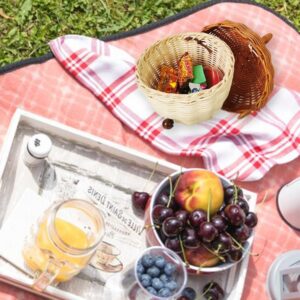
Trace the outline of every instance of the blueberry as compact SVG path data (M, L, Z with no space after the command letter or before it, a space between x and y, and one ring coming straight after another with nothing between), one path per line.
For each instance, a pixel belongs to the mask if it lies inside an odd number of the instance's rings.
M145 275L141 273L137 273L137 276L140 281L142 280L142 275Z
M141 262L143 266L147 268L147 267L151 267L154 263L154 259L153 256L149 255L151 254L146 254L141 258Z
M165 266L166 262L163 256L157 256L155 260L155 266L161 269L163 269Z
M172 295L171 291L167 288L163 287L165 288L160 289L158 293L159 296L164 297L168 297Z
M137 265L137 273L140 274L144 273L145 272L145 268L143 266L143 264L142 266L139 262Z
M173 280L170 281L166 283L165 282L165 287L171 290L172 291L176 290L178 287L177 283Z
M150 286L146 288L148 292L154 295L157 295L157 291L151 286Z
M176 268L176 267L175 265L171 263L167 263L165 266L164 271L166 275L171 275L175 272Z
M184 296L189 300L194 300L196 297L196 292L193 288L189 287L186 287L182 292L182 296Z
M142 279L146 279L151 280L152 279L151 276L150 276L147 274L142 274L141 277Z
M141 280L141 283L144 288L145 286L145 288L150 286L151 284L152 283L148 280Z
M147 287L151 285L151 277L147 274L142 274L140 279L142 286Z
M159 277L162 282L165 283L169 281L170 281L170 277L165 274L163 274Z
M158 277L160 273L160 272L159 268L158 268L154 266L153 266L149 268L148 267L147 274L149 275L154 278L154 277Z
M164 287L164 283L158 278L153 278L152 281L152 287L156 289L157 291L163 288Z

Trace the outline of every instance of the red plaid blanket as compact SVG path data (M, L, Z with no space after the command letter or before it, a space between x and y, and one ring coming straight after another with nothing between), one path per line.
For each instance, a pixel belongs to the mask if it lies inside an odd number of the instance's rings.
M236 114L220 111L210 120L191 126L176 123L172 130L167 130L162 127L162 118L154 111L143 94L138 89L135 78L135 60L123 50L96 39L74 35L68 35L56 39L50 42L51 50L64 68L95 95L115 116L154 146L167 153L185 156L202 156L205 167L233 179L238 177L240 180L249 181L260 179L274 165L288 162L299 156L300 150L300 93L284 88L276 88L275 92L266 106L259 112L241 119Z

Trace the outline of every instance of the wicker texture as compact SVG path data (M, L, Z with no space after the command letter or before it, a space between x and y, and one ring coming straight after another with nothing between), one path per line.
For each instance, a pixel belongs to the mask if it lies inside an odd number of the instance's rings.
M204 27L202 31L218 37L228 44L234 54L236 63L235 64L234 76L232 86L229 95L222 108L228 111L240 113L240 118L263 107L266 103L273 88L273 84L274 70L271 61L271 56L265 45L273 36L269 33L262 38L243 24L230 21L225 21Z
M150 47L142 54L137 63L137 73L136 71L138 85L147 97L155 111L162 116L188 125L197 123L211 118L216 111L220 110L229 93L232 82L234 69L234 56L228 45L218 38L205 33L185 33L169 37L163 40L158 41ZM165 93L157 90L157 85L160 75L160 69L163 64L177 68L178 61L186 51L192 58L194 65L201 64L219 68L224 74L223 79L216 85L208 89L196 93L186 94L177 94Z

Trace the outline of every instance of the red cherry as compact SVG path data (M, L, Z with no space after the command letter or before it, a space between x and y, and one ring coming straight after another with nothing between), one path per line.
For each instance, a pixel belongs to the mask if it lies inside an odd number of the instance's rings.
M218 233L217 229L214 226L211 222L202 222L200 226L198 232L198 236L202 238L203 241L209 243L211 242L217 237Z
M246 216L245 224L249 227L252 228L256 226L258 221L257 215L255 213L251 212L249 212Z
M139 210L140 211L144 211L148 200L149 200L150 196L148 193L144 192L134 192L132 195L132 203L135 209Z
M240 260L242 258L243 254L242 250L241 249L237 249L233 248L227 253L227 255L229 262L236 262Z
M220 215L215 215L212 219L211 221L215 227L218 231L218 232L222 232L226 230L228 226L226 220Z
M173 209L165 207L166 206L160 205L156 205L153 207L152 216L154 223L159 225L167 218L173 216Z
M164 243L166 247L172 250L177 253L181 253L182 251L179 238L176 236L177 237L167 238Z
M189 213L185 210L181 210L183 209L179 210L175 212L175 216L178 220L182 221L184 225L186 224L188 216Z
M183 230L184 226L183 222L175 217L170 217L166 219L165 219L162 224L162 230L166 237L172 237L176 236Z
M214 250L218 250L219 253L225 253L229 251L232 247L233 246L233 242L230 236L224 233L220 233L219 235L213 243L212 245Z
M195 248L199 247L199 244L200 242L196 232L195 229L186 227L183 231L182 233L182 237L183 243L186 248Z
M240 206L234 204L230 204L225 207L225 214L231 224L235 226L239 226L243 224L244 224L246 216L243 210Z
M250 237L251 233L251 229L245 224L243 224L243 225L234 229L233 234L238 241L240 242L244 242Z
M236 204L242 208L246 215L249 211L249 206L248 202L244 199L243 198L239 198Z
M171 129L174 125L174 121L171 119L167 119L169 118L165 119L164 119L162 123L163 128L167 129Z
M217 283L213 281L208 283L203 287L203 293L205 298L208 299L212 300L213 299L217 299L219 300L223 299L224 295L224 291L223 290L218 283Z
M196 228L200 226L203 222L207 221L207 214L204 210L198 209L199 210L195 210L189 214L188 219L191 226Z

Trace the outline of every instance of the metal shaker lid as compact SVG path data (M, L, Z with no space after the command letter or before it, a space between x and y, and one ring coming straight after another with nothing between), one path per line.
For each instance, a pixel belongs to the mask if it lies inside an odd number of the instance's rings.
M269 295L272 300L281 300L281 289L282 285L281 278L281 271L284 270L297 266L300 266L300 250L293 250L282 254L277 257L268 270L266 286Z
M51 140L47 135L43 134L36 134L31 137L28 142L27 147L28 150L31 155L36 158L46 158L51 150L52 146L52 144Z

